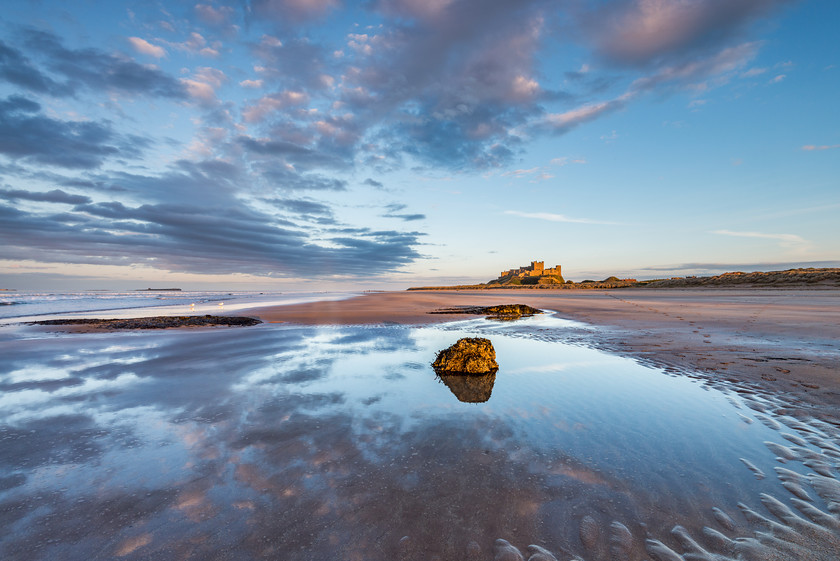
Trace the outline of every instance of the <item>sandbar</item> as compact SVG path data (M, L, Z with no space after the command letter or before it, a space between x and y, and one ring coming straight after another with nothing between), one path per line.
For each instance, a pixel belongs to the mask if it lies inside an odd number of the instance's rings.
M714 382L731 382L774 392L787 392L795 405L814 415L840 406L840 289L732 289L726 288L670 289L630 288L617 290L569 290L555 291L509 290L499 293L484 291L426 291L370 293L350 299L254 309L244 312L268 322L286 322L310 325L402 324L415 325L438 323L474 317L428 313L441 308L459 306L488 306L506 303L520 303L555 312L558 317L579 321L586 327L566 330L566 341L625 355L670 371L700 375Z

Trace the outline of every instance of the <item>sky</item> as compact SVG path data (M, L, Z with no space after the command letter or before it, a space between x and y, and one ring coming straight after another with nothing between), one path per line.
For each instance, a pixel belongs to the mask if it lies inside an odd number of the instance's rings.
M0 288L48 290L124 289L166 285L191 289L356 290L489 281L504 270L542 259L573 281L614 275L641 279L840 265L840 49L836 34L840 4L834 0L384 0L86 1L7 0L0 16Z

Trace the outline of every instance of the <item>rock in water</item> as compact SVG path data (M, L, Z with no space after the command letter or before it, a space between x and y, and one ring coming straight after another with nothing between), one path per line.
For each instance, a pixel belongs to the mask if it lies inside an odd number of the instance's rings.
M495 351L490 340L482 338L462 338L450 347L439 352L432 366L438 374L442 373L451 374L486 374L498 370L498 365L495 359Z

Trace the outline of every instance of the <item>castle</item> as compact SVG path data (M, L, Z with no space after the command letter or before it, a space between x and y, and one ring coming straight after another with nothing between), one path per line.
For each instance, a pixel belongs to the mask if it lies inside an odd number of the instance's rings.
M506 271L502 271L499 277L501 279L512 277L524 278L528 277L561 276L561 265L556 265L555 267L546 269L543 261L533 261L530 266L521 267L516 269L511 269Z

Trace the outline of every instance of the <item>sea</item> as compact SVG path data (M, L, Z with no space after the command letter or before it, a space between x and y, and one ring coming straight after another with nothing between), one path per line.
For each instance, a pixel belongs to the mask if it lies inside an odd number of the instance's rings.
M114 318L211 314L260 307L328 300L336 300L352 297L356 293L342 292L281 292L138 290L134 291L90 291L68 292L30 291L0 291L0 324L66 317L80 318L103 317Z

